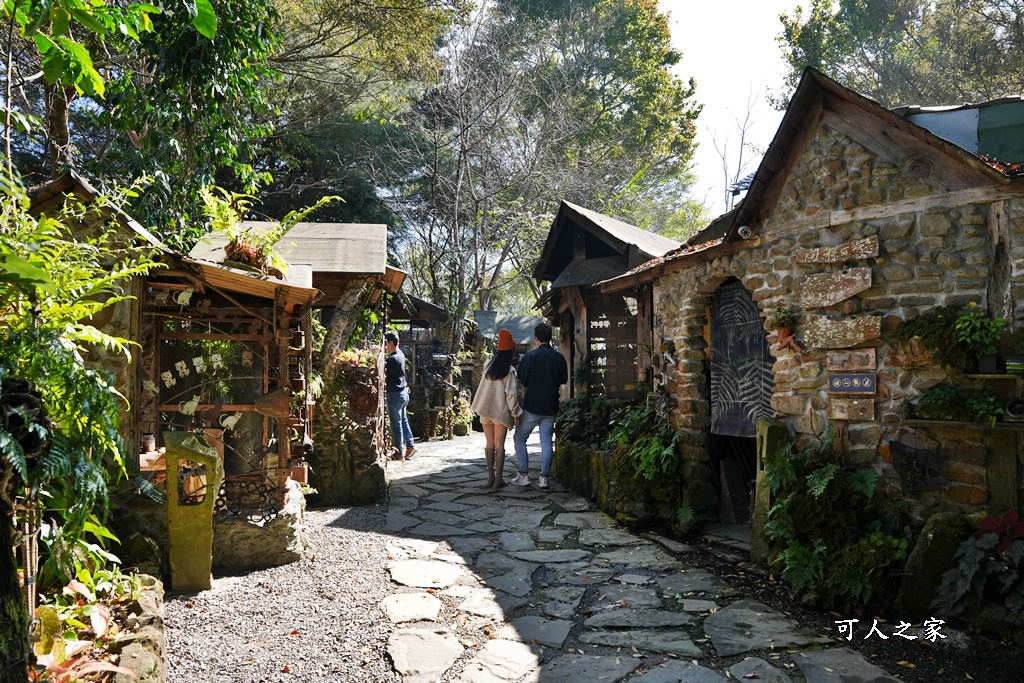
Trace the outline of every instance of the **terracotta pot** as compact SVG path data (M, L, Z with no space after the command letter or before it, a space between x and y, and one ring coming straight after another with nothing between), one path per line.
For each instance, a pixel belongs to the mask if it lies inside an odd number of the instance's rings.
M300 484L308 484L308 463L300 463L302 464L293 465L290 470L290 478Z

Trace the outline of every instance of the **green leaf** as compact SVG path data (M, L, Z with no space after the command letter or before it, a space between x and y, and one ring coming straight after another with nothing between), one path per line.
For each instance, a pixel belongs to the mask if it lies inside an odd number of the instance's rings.
M200 34L212 40L215 37L217 29L217 18L210 0L195 0L196 15L192 20L192 24Z
M0 279L7 281L20 281L31 285L51 295L55 295L57 290L48 272L44 269L14 254L6 254L0 264Z
M23 28L22 35L26 37L36 34L43 22L49 18L50 10L53 0L40 0L38 8L34 7L32 9L38 9L38 14L34 16L30 22Z
M62 80L67 69L67 59L61 50L50 50L44 57L42 64L43 73L47 83L52 84L58 83Z
M18 131L25 134L30 134L35 130L43 129L44 123L41 118L21 112L15 111L10 112L13 127Z
M52 40L47 35L40 33L38 33L33 36L33 40L39 52L45 55L55 46Z
M52 8L50 15L52 26L52 32L54 35L61 36L68 33L70 26L71 16L67 10L60 6Z
M37 621L36 632L36 641L34 645L34 652L37 656L42 655L49 654L53 648L55 640L61 629L61 624L60 619L56 611L50 605L41 605L36 610L36 617Z
M77 72L74 85L81 91L86 94L102 97L105 90L102 78L94 66L89 52L82 44L62 38L63 45L68 51Z
M92 32L102 37L106 33L106 29L93 14L83 9L73 8L71 12L72 17L79 23Z

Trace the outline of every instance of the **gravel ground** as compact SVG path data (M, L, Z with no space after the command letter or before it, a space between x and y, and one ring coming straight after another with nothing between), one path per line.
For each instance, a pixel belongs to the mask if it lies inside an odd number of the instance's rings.
M172 683L293 681L320 682L401 682L384 651L393 628L380 610L381 599L395 591L389 577L384 524L384 504L371 507L307 511L307 522L312 555L290 565L215 580L213 589L199 594L180 594L168 597L165 614L169 678Z

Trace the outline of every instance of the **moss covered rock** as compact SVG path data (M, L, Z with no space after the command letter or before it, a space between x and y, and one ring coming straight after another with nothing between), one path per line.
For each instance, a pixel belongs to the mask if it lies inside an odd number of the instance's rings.
M893 610L901 619L917 621L933 616L931 605L944 572L952 567L957 547L976 529L976 524L966 515L956 512L944 512L933 515L926 523L908 559L905 570L907 575L903 580Z

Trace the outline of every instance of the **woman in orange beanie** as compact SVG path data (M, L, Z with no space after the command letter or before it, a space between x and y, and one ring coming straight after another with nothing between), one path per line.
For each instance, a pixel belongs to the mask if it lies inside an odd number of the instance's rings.
M480 417L486 438L485 455L487 467L487 487L496 489L505 486L502 474L505 456L505 438L509 429L519 424L519 417L522 413L518 398L518 382L516 370L512 365L515 342L511 333L506 328L498 332L497 354L485 364L482 378L471 407Z

